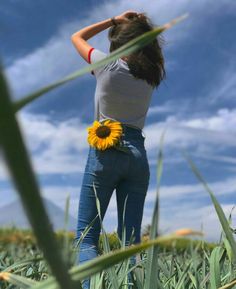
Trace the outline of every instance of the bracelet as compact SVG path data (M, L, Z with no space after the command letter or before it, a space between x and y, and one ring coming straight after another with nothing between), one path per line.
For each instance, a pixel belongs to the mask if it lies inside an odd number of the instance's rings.
M117 25L117 22L115 21L115 17L113 17L112 16L111 21L113 25Z

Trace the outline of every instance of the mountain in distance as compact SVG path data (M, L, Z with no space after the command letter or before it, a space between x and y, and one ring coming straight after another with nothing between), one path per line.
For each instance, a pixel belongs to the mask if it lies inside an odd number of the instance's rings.
M12 202L0 208L0 227L10 227L14 226L18 228L27 229L31 229L31 226L24 211L23 207L21 203L20 199L17 199ZM43 201L45 206L51 223L54 231L59 230L64 228L65 224L65 212L51 201L43 197ZM69 214L66 230L71 231L75 231L76 227L76 219Z

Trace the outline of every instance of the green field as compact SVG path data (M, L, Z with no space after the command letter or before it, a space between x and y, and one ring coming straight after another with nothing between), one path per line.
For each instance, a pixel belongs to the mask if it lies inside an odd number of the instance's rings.
M202 239L194 240L187 238L179 238L174 240L160 243L155 252L157 258L152 265L152 282L156 282L154 286L148 288L234 288L236 283L232 280L236 278L235 267L232 262L232 251L226 239L222 239L218 244L204 242ZM48 264L44 257L42 252L37 244L35 236L31 230L22 230L12 227L12 228L0 228L0 270L6 272L11 272L10 279L1 282L1 289L14 288L31 288L32 284L26 282L26 280L34 280L38 282L42 282L50 277L52 273ZM139 254L140 260L133 269L127 262L129 258L112 266L116 276L118 288L126 288L127 281L128 267L131 271L133 288L145 288L145 278L148 278L148 265L150 264L147 250L142 250ZM69 269L75 266L76 248L73 244L74 232L56 231L55 236L62 250L62 255ZM93 288L108 288L112 283L108 269L104 269L91 277L94 281ZM115 232L107 234L108 243L111 251L114 252L121 250L122 245ZM105 255L106 253L103 246L105 238L104 234L101 234L99 242L99 255ZM147 242L149 238L147 233L141 237L143 243ZM220 287L224 284L232 284L225 287Z

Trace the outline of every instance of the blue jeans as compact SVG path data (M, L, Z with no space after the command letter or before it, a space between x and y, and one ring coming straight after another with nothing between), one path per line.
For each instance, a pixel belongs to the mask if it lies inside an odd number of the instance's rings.
M142 130L123 125L123 134L121 137L125 147L129 148L129 153L117 150L114 146L103 151L90 147L84 174L83 178L78 211L78 215L77 232L75 241L79 239L86 226L95 218L98 213L96 205L93 182L100 202L101 212L101 218L103 219L110 201L113 191L116 190L116 195L118 215L118 224L117 233L120 239L122 239L122 234L123 212L125 199L128 195L126 206L124 222L126 229L126 245L129 245L129 241L132 233L132 229L134 229L134 239L133 243L140 243L141 239L141 225L143 213L143 209L146 195L148 189L150 174L149 165L144 144L145 138L143 135ZM77 264L90 260L98 256L98 244L101 228L98 216L95 222L81 243L79 253L76 260ZM89 288L89 280L85 280L84 288Z

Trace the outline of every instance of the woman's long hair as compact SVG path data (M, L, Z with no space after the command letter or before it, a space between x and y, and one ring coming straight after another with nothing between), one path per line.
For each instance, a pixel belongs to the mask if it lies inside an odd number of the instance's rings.
M161 46L164 42L164 39L160 35L151 42L142 48L127 56L128 60L127 61L128 66L131 73L134 77L145 80L154 88L159 86L160 83L166 76L164 65L164 58L162 52ZM151 21L144 13L141 13L136 16L128 17L129 21L115 25L111 26L108 32L108 37L110 41L110 52L114 51L131 40L137 37L146 32L153 30L154 26Z

